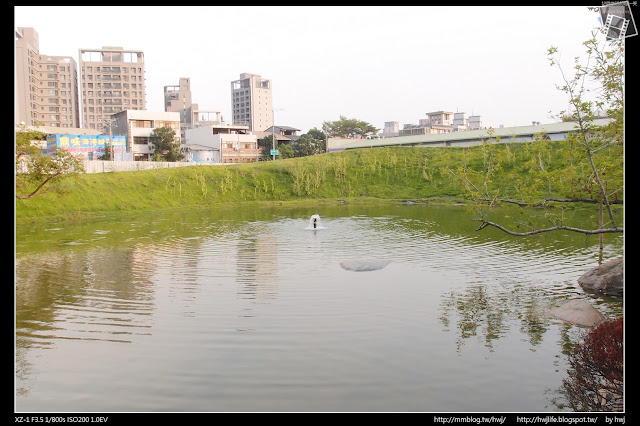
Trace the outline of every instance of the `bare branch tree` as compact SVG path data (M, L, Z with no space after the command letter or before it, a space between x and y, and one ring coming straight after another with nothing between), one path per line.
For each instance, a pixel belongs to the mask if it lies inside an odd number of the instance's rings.
M553 174L545 165L540 151L532 152L530 163L531 170L537 169L539 184L545 182L548 196L542 197L536 201L514 200L510 197L500 197L497 190L492 192L488 185L495 169L500 166L494 162L493 154L486 149L492 145L492 137L488 143L482 143L485 150L484 175L470 173L466 166L459 168L457 173L449 167L450 174L460 181L475 201L480 212L479 203L488 203L489 207L477 218L473 219L481 222L478 230L491 226L511 235L526 236L561 230L581 233L587 235L602 235L608 233L621 233L625 230L617 224L611 204L622 204L623 200L617 199L622 187L607 193L607 183L602 178L608 167L596 164L595 153L614 146L624 146L622 123L624 107L624 39L614 43L597 41L597 31L593 31L591 39L583 43L587 48L586 65L581 65L579 58L575 58L574 75L570 79L556 57L557 48L552 47L548 50L550 65L559 69L564 85L558 88L566 93L574 110L570 119L576 123L576 130L570 134L571 140L579 142L584 151L585 170L589 170L590 175L585 177L585 187L589 193L591 185L595 186L596 199L582 196L572 197L557 197L553 192ZM537 229L533 228L526 232L517 232L488 219L489 214L500 202L514 204L521 207L542 206L552 202L571 203L588 203L599 204L601 209L606 209L609 222L606 228L601 214L598 229L585 229L568 226L562 223L550 227ZM608 126L595 126L593 120L598 117L594 112L594 102L586 100L585 81L590 78L599 84L599 100L595 105L600 109L605 108L612 121ZM544 138L539 135L536 140L545 145ZM519 194L525 188L515 185ZM618 165L622 168L622 157ZM563 179L555 177L557 183ZM608 43L609 50L603 43Z

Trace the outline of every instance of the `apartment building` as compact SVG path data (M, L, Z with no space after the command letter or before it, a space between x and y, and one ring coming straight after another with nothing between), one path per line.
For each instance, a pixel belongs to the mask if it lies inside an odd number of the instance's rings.
M201 126L221 124L221 111L200 110L199 105L192 102L192 95L190 87L190 79L185 77L180 77L178 85L168 85L164 86L164 97L165 111L170 112L180 112L180 128L182 140L186 140L186 130Z
M184 124L192 124L194 120L193 117L193 112L192 97L189 78L181 77L178 85L168 85L164 86L164 103L166 112L180 112L180 121Z
M447 126L451 126L451 120L453 113L446 111L437 111L435 112L426 113L429 123L433 125Z
M149 142L149 137L156 128L166 127L174 130L176 135L176 142L180 144L180 114L176 112L150 111L143 110L124 110L113 115L112 126L110 130L114 135L125 135L126 139L126 151L132 153L134 161L149 161L152 155L155 151L153 144Z
M424 135L433 134L440 134L454 132L474 130L478 130L482 129L482 116L474 115L467 118L466 112L458 112L454 113L446 111L437 111L435 112L426 113L428 118L419 120L419 124L405 124L402 130L399 131L396 136ZM385 130L387 124L385 122ZM388 136L383 133L383 136Z
M71 56L52 56L41 54L39 50L39 35L33 28L19 27L15 32L15 112L16 125L23 123L28 126L46 126L60 128L79 128L80 124L77 85L78 81L77 64Z
M272 87L271 80L265 79L258 74L242 73L239 79L231 82L232 108L232 123L235 125L247 125L251 131L263 131L273 125Z
M180 132L182 140L186 138L185 129L193 127L193 124L198 118L193 116L196 114L197 104L193 104L189 78L180 77L178 85L164 85L164 108L165 112L178 112L180 115Z
M399 136L433 134L454 132L454 128L451 124L451 118L453 114L452 112L444 111L437 111L435 112L426 113L428 119L420 119L418 125L412 124L405 124L402 130L399 131Z
M143 51L134 50L126 50L121 47L109 47L103 46L102 49L79 49L80 88L82 127L100 130L108 123L112 115L125 110L144 110L146 106L145 72Z

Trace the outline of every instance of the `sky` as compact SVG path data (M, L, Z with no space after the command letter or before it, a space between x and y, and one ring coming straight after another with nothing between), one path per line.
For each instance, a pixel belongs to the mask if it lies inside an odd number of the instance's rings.
M128 50L143 50L145 58L147 110L164 111L163 89L165 85L177 85L181 77L190 78L193 102L202 110L220 111L225 121L231 122L231 81L239 79L241 73L254 73L272 81L276 125L295 127L302 133L343 116L365 121L382 130L385 122L416 123L432 111L466 112L467 116L480 114L486 127L530 125L532 121L547 123L559 121L553 116L567 109L568 97L556 88L562 83L561 71L549 65L547 50L552 46L558 47L560 63L569 71L576 56L585 57L584 43L599 24L598 15L583 6L298 6L252 6L14 6L14 27L32 27L38 32L41 54L53 56L71 56L78 62L78 49L98 49L104 46L118 46Z

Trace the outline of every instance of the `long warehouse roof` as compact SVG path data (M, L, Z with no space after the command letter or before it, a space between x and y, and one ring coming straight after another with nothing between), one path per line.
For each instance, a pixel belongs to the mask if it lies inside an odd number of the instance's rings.
M489 140L488 128L479 130L461 131L447 133L415 135L368 139L354 139L328 138L329 143L328 150L340 150L344 149L400 145L408 145L450 142ZM548 134L561 133L566 133L577 130L578 126L577 122L561 122L536 125L508 127L493 129L493 138L501 138L504 142L510 138L528 135L534 135L540 133ZM593 124L599 126L608 124L613 119L607 118L593 120Z

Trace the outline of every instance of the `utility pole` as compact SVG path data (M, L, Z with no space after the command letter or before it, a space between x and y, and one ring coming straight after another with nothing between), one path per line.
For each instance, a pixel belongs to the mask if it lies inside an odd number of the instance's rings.
M272 109L272 122L273 120L272 127L272 147L273 159L275 162L276 157L275 153L276 149L275 136L275 111L279 111L284 110L281 108L279 109Z
M273 161L275 161L275 151L276 147L275 142L275 110L272 110L272 122L273 120L272 127L272 153Z
M113 161L114 161L113 143L112 140L112 118L110 118L109 121L109 133L110 151L110 160Z
M114 157L112 138L112 127L113 119L111 116L108 120L109 134L109 145L110 161L114 161ZM105 118L102 118L103 123L106 125L107 123ZM105 150L107 149L105 146Z

